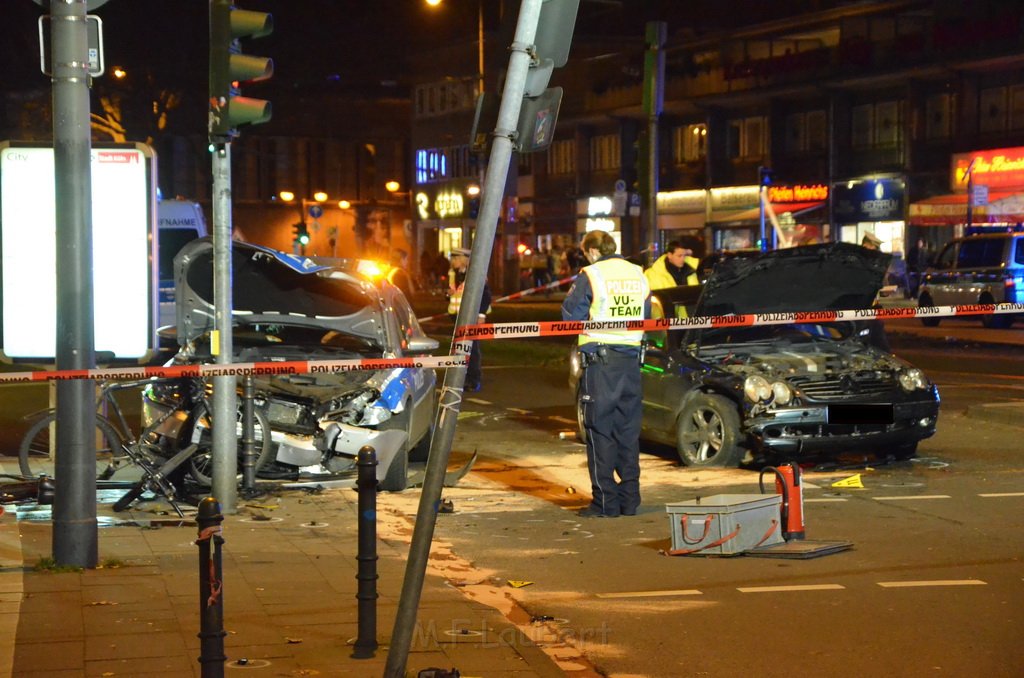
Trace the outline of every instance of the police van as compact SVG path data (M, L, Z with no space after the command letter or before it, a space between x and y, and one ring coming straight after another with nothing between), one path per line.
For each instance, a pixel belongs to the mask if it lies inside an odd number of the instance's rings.
M919 289L918 307L957 305L1016 303L1024 302L1024 229L1007 230L1004 226L997 232L984 228L974 229L970 234L947 243L924 276ZM991 328L1008 328L1018 316L1012 314L993 314L981 316L983 326ZM940 318L924 317L921 322L927 326L938 326Z
M174 326L176 322L175 311L175 288L173 262L175 257L184 245L200 237L205 237L208 233L205 217L201 207L198 203L182 199L167 199L159 201L157 209L158 237L159 313L158 318L158 327Z

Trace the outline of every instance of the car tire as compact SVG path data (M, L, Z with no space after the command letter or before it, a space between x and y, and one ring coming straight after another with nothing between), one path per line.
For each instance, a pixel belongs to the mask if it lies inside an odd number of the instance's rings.
M743 458L744 450L739 444L740 428L740 416L735 404L726 397L716 394L700 393L691 397L678 415L676 423L676 445L678 454L683 465L695 467L737 467Z
M919 299L918 304L918 308L935 306L931 298L928 294L922 294ZM926 327L937 327L940 322L940 318L934 317L923 317L921 320L922 325Z
M883 456L887 456L899 461L909 460L917 455L918 442L895 446L883 452Z
M1012 317L1007 314L990 314L981 316L981 321L983 326L988 329L1008 329L1012 324ZM987 295L979 298L979 304L995 304L994 299Z
M408 488L408 465L409 460L408 456L404 451L400 451L394 458L385 475L384 479L380 482L379 487L380 491L395 492L401 492Z

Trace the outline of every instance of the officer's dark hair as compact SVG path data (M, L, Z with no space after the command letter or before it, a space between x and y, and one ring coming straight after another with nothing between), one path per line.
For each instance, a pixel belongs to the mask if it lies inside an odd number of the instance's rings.
M667 243L665 250L665 254L671 253L678 249L684 249L683 245L679 240L674 240Z
M587 232L582 242L581 247L584 253L588 252L591 248L597 249L602 256L607 256L616 252L617 248L614 238L606 232L601 230Z

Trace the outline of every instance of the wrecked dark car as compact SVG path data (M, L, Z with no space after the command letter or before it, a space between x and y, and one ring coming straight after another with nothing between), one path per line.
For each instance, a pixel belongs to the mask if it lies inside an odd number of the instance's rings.
M423 332L407 299L372 262L363 260L315 260L236 241L232 243L233 363L270 363L284 361L400 358L431 353L439 344ZM357 453L366 444L375 448L380 489L399 492L407 487L408 458L426 458L434 414L436 373L430 368L384 367L355 371L321 371L305 374L258 374L254 378L258 444L262 447L257 474L260 478L300 481L315 481L355 472ZM213 240L204 237L185 246L176 259L178 365L211 362L214 324ZM194 416L175 434L179 445L198 444L199 452L189 460L189 475L201 484L209 484L212 441L209 416ZM144 424L175 403L179 383L155 384L144 393Z
M939 392L920 370L890 353L878 339L881 328L875 321L824 322L648 332L643 367L643 439L674 445L684 465L734 467L747 460L765 457L803 459L856 451L904 460L915 455L919 441L934 435L939 409ZM884 278L889 256L843 242L777 250L757 257L726 259L717 266L704 285L655 291L655 310L673 318L681 306L689 316L869 309Z

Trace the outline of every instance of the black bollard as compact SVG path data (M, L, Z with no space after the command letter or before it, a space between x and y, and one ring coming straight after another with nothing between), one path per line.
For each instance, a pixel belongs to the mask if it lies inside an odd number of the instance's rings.
M223 520L219 503L213 497L206 497L199 503L197 516L199 556L199 581L200 631L197 635L201 641L199 658L202 678L223 678L226 658L224 652L223 603L221 546L224 540L221 536L221 524Z
M357 483L358 493L358 540L357 567L358 636L355 642L352 657L357 659L373 657L378 646L376 638L377 615L376 604L378 597L376 583L379 577L377 572L376 527L376 497L377 489L376 468L378 463L374 447L364 446L359 450L357 459L358 475Z
M247 496L254 496L256 476L256 461L257 455L256 451L254 401L254 380L252 375L245 375L242 381L242 397L241 401L242 413L242 436L241 441L243 453L242 458L242 485L243 493ZM269 435L269 431L262 431L263 435Z

